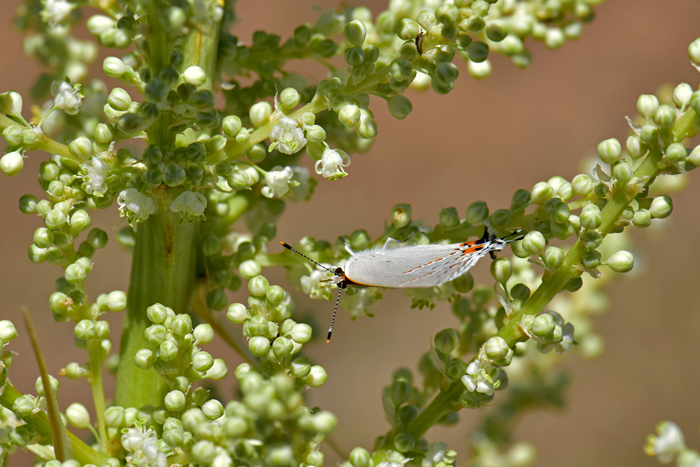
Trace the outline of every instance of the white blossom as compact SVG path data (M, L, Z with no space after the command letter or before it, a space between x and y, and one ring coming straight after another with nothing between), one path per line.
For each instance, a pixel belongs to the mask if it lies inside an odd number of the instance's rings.
M280 118L269 133L269 137L272 143L269 147L269 151L276 149L280 152L286 154L292 154L297 152L303 148L307 143L307 139L305 138L303 129L299 127L299 123L294 119L290 117L285 116Z
M479 360L475 360L470 363L466 370L466 374L460 379L468 391L482 393L488 395L492 395L495 389L501 384L498 380L494 381L494 377L496 370L491 364L485 364Z
M447 451L447 444L442 442L434 442L426 453L425 457L421 461L421 467L436 467L441 464L443 466L449 465L453 464L455 455L456 455L455 451Z
M289 184L293 176L293 171L291 167L286 167L283 169L280 167L275 167L275 169L266 173L265 175L265 179L267 186L263 187L261 191L266 198L281 197L289 192Z
M51 93L54 97L53 108L64 110L64 112L70 115L74 115L78 113L82 98L80 94L80 86L74 87L64 81L54 81L51 86Z
M142 449L144 441L148 439L157 437L155 430L151 429L145 430L141 427L137 427L126 429L121 438L121 443L125 450L133 453Z
M399 453L395 451L387 451L387 460L379 463L376 467L402 467L414 458L402 458L403 456Z
M120 192L117 201L119 205L120 214L128 218L130 222L145 220L149 217L149 215L155 212L155 203L150 197L140 192L134 188L128 188Z
M301 277L300 281L303 292L307 294L312 298L323 298L322 289L327 282L323 282L324 279L328 279L328 271L314 270L310 275Z
M165 453L158 451L158 440L155 430L151 429L145 430L139 426L125 431L121 438L122 446L129 452L134 453L126 458L128 466L155 467L167 467L167 457Z
M43 21L53 26L56 25L66 19L77 5L69 3L67 0L42 0L43 8L40 14Z
M650 435L647 438L647 442L645 446L645 452L649 455L655 455L660 463L669 463L677 456L686 449L683 434L679 427L675 423L666 421L658 424L656 428L658 436Z
M107 190L106 180L108 176L109 167L101 158L94 156L83 165L87 173L82 177L86 182L83 186L85 192L92 195L93 193L104 194Z
M207 205L207 200L205 196L198 192L189 191L185 191L178 196L171 204L170 209L174 212L180 212L183 219L187 218L192 219L203 219L204 217L203 213Z
M342 168L349 166L351 161L347 153L343 150L326 148L320 160L316 162L315 167L316 173L320 174L325 178L333 180L342 178L348 174Z

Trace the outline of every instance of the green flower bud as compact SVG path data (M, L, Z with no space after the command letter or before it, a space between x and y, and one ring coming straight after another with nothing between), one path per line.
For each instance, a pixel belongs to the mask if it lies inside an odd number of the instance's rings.
M633 268L634 264L634 256L629 251L621 250L611 256L607 261L607 265L614 271L621 273L629 272Z
M351 45L361 47L365 41L366 35L366 28L363 22L356 19L346 24L345 29L345 36L347 40Z
M32 396L28 395L21 395L15 399L13 404L12 411L20 417L27 417L31 416L34 409L34 402Z
M35 388L39 396L47 397L43 385L42 377L38 377L35 383ZM51 375L48 375L49 380L50 388L54 396L56 396L59 386L59 381Z
M564 181L559 185L556 191L558 197L565 201L570 199L573 195L573 187L571 183Z
M323 453L319 451L311 451L306 457L306 464L313 467L320 467L323 465L324 457Z
M293 344L292 340L284 337L277 337L272 344L272 353L279 358L285 357L291 354L293 348Z
M396 29L396 33L398 37L405 41L410 41L414 40L419 33L419 25L414 21L407 18L403 18L399 20L398 25Z
M184 169L178 164L171 162L164 168L162 176L162 180L167 186L172 187L178 186L184 183L186 179L186 173Z
M183 72L182 77L184 81L191 84L195 86L199 86L203 84L206 80L206 73L201 67L197 66L190 66Z
M106 425L111 428L118 428L124 425L124 408L117 406L113 406L106 409L104 416Z
M506 228L510 222L510 212L506 209L500 209L495 211L491 214L490 221L492 226L496 228Z
M411 112L413 110L411 101L407 98L401 95L395 95L387 99L388 108L393 117L397 119L401 120L407 117Z
M101 144L106 144L112 141L114 137L114 133L111 126L106 124L101 123L96 126L94 132L95 141Z
M308 375L304 378L304 382L310 386L314 388L318 388L324 385L327 379L327 374L323 367L316 365L312 366Z
M227 416L226 420L224 424L224 432L227 437L234 438L239 438L243 436L247 431L248 427L247 423L245 419L239 416Z
M40 177L45 181L52 181L56 179L60 175L60 170L57 163L53 161L45 161L40 164Z
M87 341L93 339L95 336L95 327L94 323L90 320L84 319L77 323L74 330L75 336L76 338Z
M485 62L487 60L489 53L489 48L487 44L483 42L479 41L474 41L465 47L464 51L471 62L478 64Z
M54 240L54 236L51 231L44 227L39 227L35 232L33 238L33 243L39 248L47 248L53 245Z
M534 335L539 338L544 339L551 335L554 331L556 324L551 314L547 313L543 313L535 318L534 322L532 326L531 330Z
M192 361L193 368L197 371L202 373L207 371L213 366L214 360L212 356L208 352L200 351L193 356Z
M671 213L673 209L672 201L670 197L666 195L662 195L653 199L650 207L649 208L649 212L653 218L658 218L662 219L668 217Z
M210 441L203 440L196 442L192 448L191 454L193 459L196 463L203 464L207 465L211 463L216 455L216 446Z
M602 243L603 239L603 235L596 231L586 231L583 237L583 241L588 251L592 251L599 247Z
M257 356L261 356L267 354L270 349L270 342L268 338L260 336L255 336L250 339L248 344L250 350L253 355Z
M573 178L572 185L572 191L574 195L578 196L585 197L589 194L592 187L592 180L588 175L580 174Z
M410 434L406 432L402 432L397 434L394 440L394 445L399 452L407 452L411 450L415 447L416 441L414 437Z
M620 158L621 154L621 146L618 140L614 138L609 139L599 143L597 148L600 159L605 163L612 164Z
M654 122L659 128L663 129L667 129L671 128L675 124L676 118L676 114L674 109L667 105L663 104L656 109L653 118Z
M10 146L20 146L23 141L23 129L18 125L10 125L3 130L2 134Z
M344 55L345 62L354 67L358 67L363 64L365 59L365 55L364 51L362 47L352 47L345 50Z
M658 129L656 126L649 124L642 126L640 133L640 140L642 143L652 145L657 140L658 136Z
M693 91L692 87L686 83L679 83L674 90L672 95L672 99L678 108L684 108L689 104Z
M147 349L141 349L136 352L134 357L134 361L135 365L144 370L151 369L155 361L155 355L151 350Z
M600 264L601 256L598 251L592 250L593 251L588 251L583 254L581 259L581 263L585 269L595 269Z
M83 282L86 278L87 272L83 266L76 262L68 266L65 271L64 277L69 283L74 284Z
M163 323L168 316L168 315L173 311L161 304L157 303L147 308L147 316L150 321L156 324Z
M640 95L637 102L637 108L640 115L646 118L650 118L659 106L659 102L658 98L654 95Z
M594 230L598 228L602 222L602 215L599 207L593 203L589 203L584 206L580 216L581 224L585 229L590 230Z
M449 354L458 346L459 342L459 337L456 331L452 328L448 328L441 331L436 334L434 338L435 347L441 352L445 354ZM410 397L410 385L408 388ZM405 400L398 404L396 405L401 405Z
M87 230L91 224L91 220L89 214L84 210L78 210L73 213L70 223L73 233L78 233Z
M6 154L0 158L0 170L9 176L14 176L20 173L23 167L24 159L19 151L15 151Z
M165 326L175 334L182 337L191 332L192 330L192 321L190 316L185 314L177 314L168 325L167 321Z
M371 459L368 451L360 447L356 447L350 452L349 460L353 467L371 467L370 464Z
M342 108L338 114L338 119L345 127L352 128L356 126L360 119L361 113L359 107L355 105L347 105Z
M489 214L489 210L487 204L482 201L475 201L469 205L466 212L465 219L468 223L473 224L478 224L482 222L487 218Z
M486 34L489 39L494 42L500 42L504 40L508 35L508 31L502 21L498 20L490 21L486 27ZM512 37L517 37L516 35Z
M177 344L169 340L165 340L159 345L158 352L158 358L163 361L167 362L171 361L176 358L179 351Z
M538 231L531 231L527 233L522 242L523 249L532 255L539 255L543 252L546 245L546 241L542 233Z
M309 142L316 143L320 143L326 139L326 132L321 126L317 125L312 125L306 128L306 137Z
M448 229L458 226L460 222L458 213L455 207L449 207L441 210L440 215L439 213L440 224L444 227Z
M246 154L249 160L256 163L262 162L267 156L267 152L265 148L260 144L256 144Z
M258 127L262 126L268 122L272 111L272 107L270 103L263 101L257 103L252 106L249 113L249 117L254 127Z
M664 157L668 162L675 163L680 163L686 160L687 152L685 147L680 143L672 143L667 147L665 152Z
M525 284L519 283L514 285L511 289L511 295L514 299L519 300L523 302L527 301L530 296L531 291ZM548 250L553 247L550 247L546 250ZM546 257L546 251L545 253L545 259Z
M23 104L22 96L18 92L14 91L9 91L4 93L0 94L0 111L4 112L7 116L21 117L21 115Z
M241 120L238 116L234 115L230 115L223 118L222 123L222 128L226 136L230 138L236 138L236 135L240 132L242 128L242 124Z
M1 342L0 347L9 343L18 335L17 331L15 327L11 321L7 320L0 320L0 340Z
M644 209L640 209L635 212L632 221L635 226L639 228L645 228L651 225L652 218L651 214L648 210Z
M219 401L215 399L211 399L206 402L202 405L202 411L205 416L210 420L214 420L218 419L224 415L224 409L223 405Z
M633 134L628 137L626 143L626 148L629 155L634 159L638 159L645 154L647 150L646 146L641 143L639 136Z
M242 262L239 267L239 271L242 277L249 280L261 274L261 267L256 261L252 260L247 260Z
M490 267L491 274L497 281L503 284L506 283L512 274L512 265L509 259L505 258L498 258L491 263L491 269Z
M700 61L700 39L696 39L690 44L688 48L689 58L694 62L699 63Z
M41 263L45 261L46 257L47 249L37 247L36 245L30 245L28 252L28 256L31 261L35 263ZM58 252L60 258L60 251L59 253Z
M297 357L290 365L289 370L291 375L297 378L303 378L310 374L311 368L310 362L307 357Z
M505 358L508 353L511 349L509 347L507 343L502 337L495 336L488 339L483 345L483 347L486 357L493 361L501 360L501 359Z
M309 341L312 335L312 329L309 325L301 323L303 324L297 324L294 326L288 336L296 343L303 344Z
M533 204L541 204L552 197L554 193L552 186L545 182L538 182L533 188L531 192L531 200Z
M392 209L392 225L396 228L402 228L407 226L411 222L412 214L412 210L410 205L406 204L396 204Z
M203 323L196 326L193 332L194 337L197 345L206 345L212 342L214 338L215 334L213 329L210 324Z
M265 295L269 287L269 283L267 279L263 276L256 276L249 281L248 288L251 294L256 297L261 297Z
M129 95L124 89L118 88L114 88L110 93L108 99L108 103L114 110L122 112L126 112L129 108L132 103L131 97Z
M37 141L38 137L37 133L34 131L30 129L24 129L22 135L22 144L25 146L29 146L33 144Z
M186 397L180 390L174 390L165 395L164 401L164 405L166 409L170 411L176 412L183 411L186 406Z
M248 318L247 308L243 304L239 303L234 303L229 306L227 313L227 318L232 322L237 324L241 324L247 320Z

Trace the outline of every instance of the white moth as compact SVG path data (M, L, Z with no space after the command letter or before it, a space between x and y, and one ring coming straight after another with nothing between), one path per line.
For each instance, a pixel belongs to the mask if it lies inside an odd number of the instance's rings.
M483 238L474 241L450 244L404 245L392 246L392 243L399 243L392 239L388 240L383 247L354 252L342 268L329 269L312 260L282 241L284 247L297 253L333 274L333 282L341 291L349 286L396 288L423 288L437 286L453 280L467 272L480 258L501 250L510 242L523 237L509 238L520 233L512 234L504 238L499 238L486 228ZM326 341L330 341L335 314ZM336 312L340 296L340 291L336 303Z

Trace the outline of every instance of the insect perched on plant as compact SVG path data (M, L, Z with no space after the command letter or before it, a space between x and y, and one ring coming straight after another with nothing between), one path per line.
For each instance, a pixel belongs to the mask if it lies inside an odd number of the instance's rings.
M425 33L424 33L422 29L421 29L415 39L415 44L419 55L423 55L423 39L422 39Z
M346 246L351 255L343 267L331 268L322 265L296 250L285 242L279 242L286 248L302 256L318 266L333 274L331 281L340 289L336 302L334 314L326 341L330 341L341 292L349 286L364 287L409 288L423 288L437 286L455 279L468 271L479 259L488 254L495 259L494 252L502 250L510 242L523 238L519 231L500 239L486 228L484 234L480 239L468 242L444 244L407 245L389 238L383 247L365 250L355 253Z

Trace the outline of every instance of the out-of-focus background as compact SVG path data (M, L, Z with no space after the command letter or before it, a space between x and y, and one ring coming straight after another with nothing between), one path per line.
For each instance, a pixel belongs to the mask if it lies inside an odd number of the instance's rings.
M597 142L614 136L623 142L630 132L624 117L635 115L637 97L667 83L687 82L696 88L700 75L690 64L686 46L700 35L700 3L695 1L617 0L599 6L594 23L584 26L582 38L554 52L532 42L533 64L528 70L517 69L505 58L493 54L493 76L481 82L470 78L463 63L455 90L446 96L408 91L414 110L403 122L392 118L381 101L372 103L380 134L369 153L353 156L348 178L331 183L321 179L311 203L289 204L278 227L278 237L292 243L306 235L330 240L363 227L376 238L395 203L411 203L414 217L435 225L441 207L455 206L462 216L471 201L486 200L492 210L508 206L512 193L558 174L570 179L582 170L581 159L594 153ZM594 323L605 340L606 351L598 360L569 359L566 364L573 379L564 411L540 411L522 418L515 439L533 443L539 451L536 465L659 465L641 452L645 437L659 420L674 420L684 430L688 445L700 449L700 406L697 397L700 380L700 305L697 298L700 222L700 173L691 172L689 188L673 197L674 211L661 236L635 232L638 269L610 287L610 312ZM381 404L381 389L391 381L391 372L402 365L414 369L435 332L458 323L444 303L432 310L411 310L410 300L399 291L386 290L374 317L351 322L347 314L339 316L331 346L319 341L308 347L308 355L328 371L328 384L309 393L309 403L334 412L340 421L334 437L348 451L357 445L370 449L376 436L388 430ZM21 215L16 202L24 193L40 194L35 178L44 154L34 153L26 161L22 175L0 181L0 319L13 319L21 335L9 348L18 353L9 376L21 392L32 392L38 372L19 314L20 305L27 305L34 316L50 372L54 375L70 361L87 361L86 353L72 346L73 326L53 321L47 299L61 270L47 264L31 264L26 255L35 229L43 224L38 217ZM280 34L284 41L298 24L317 20L312 4L328 9L338 2L326 0L238 2L239 21L234 32L246 43L257 28ZM22 55L22 38L9 26L17 0L4 0L0 22L1 91L15 89L25 96L41 67ZM116 289L127 290L130 260L112 236L108 247L96 253L87 288L92 297ZM444 440L466 460L466 441L483 413L462 411L459 426L434 429L427 433L428 440ZM75 400L90 401L88 383L61 378L59 401L62 409ZM312 312L324 329L332 312L331 302L313 301L296 293L300 310ZM93 215L93 224L114 235L121 226L116 208ZM227 360L231 374L240 359L224 346L212 345L208 351ZM111 316L113 341L118 342L121 315ZM488 280L488 263L476 265L474 277ZM234 380L229 376L220 389L229 399ZM375 15L386 7L386 1L368 2ZM30 465L30 456L16 456L12 465ZM334 465L339 459L325 447L327 465ZM283 281L282 273L269 273L271 280ZM233 301L244 301L243 291L231 297ZM93 76L102 76L98 63Z

